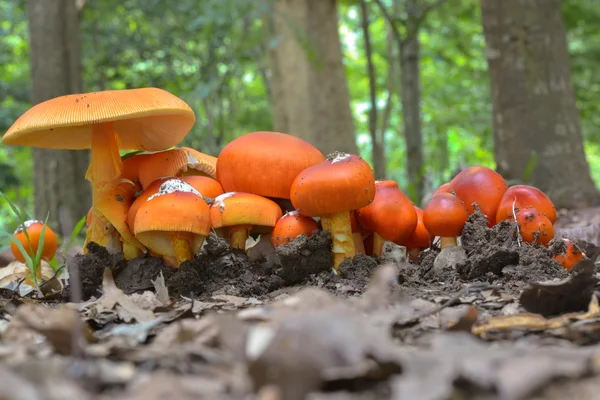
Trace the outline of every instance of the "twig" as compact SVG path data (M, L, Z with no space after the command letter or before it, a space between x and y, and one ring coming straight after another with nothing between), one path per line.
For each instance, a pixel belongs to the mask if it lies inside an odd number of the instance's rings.
M517 241L519 248L521 245L521 239L520 226L518 222L517 223L516 210L516 195L512 205L512 209L514 221L516 222L517 230Z

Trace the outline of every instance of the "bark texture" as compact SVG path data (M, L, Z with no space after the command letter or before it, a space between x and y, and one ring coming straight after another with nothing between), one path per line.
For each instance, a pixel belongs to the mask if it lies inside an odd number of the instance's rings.
M82 77L79 17L75 0L28 0L27 4L31 49L32 103L36 104L54 97L82 91ZM50 212L49 225L63 236L70 235L77 221L86 214L91 204L91 193L89 184L84 178L89 162L88 152L82 151L34 149L33 153L35 169L35 217L42 220Z
M549 195L557 207L582 207L600 204L600 196L592 180L584 151L580 122L572 83L566 35L559 0L481 0L483 28L487 44L486 53L489 67L493 105L493 118L495 146L495 157L499 172L508 179L523 179L531 159L538 157L530 179L531 184L538 187Z
M274 124L276 130L298 136L314 145L326 154L335 150L353 153L358 153L353 117L350 105L349 92L338 27L337 0L274 0L273 24L275 44L270 51L272 74L271 86L274 111Z

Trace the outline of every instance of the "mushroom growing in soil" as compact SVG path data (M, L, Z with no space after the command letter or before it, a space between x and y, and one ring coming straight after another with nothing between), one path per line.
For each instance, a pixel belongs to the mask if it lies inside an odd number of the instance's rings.
M282 216L282 212L279 206L274 202L264 197L248 193L238 192L227 192L215 198L213 203L210 207L210 213L211 223L213 228L227 228L227 235L230 240L230 244L231 248L245 250L246 246L246 242L251 232L259 234L270 233L273 228Z
M184 261L191 260L201 247L211 228L209 207L200 193L188 184L178 179L171 179L162 183L157 193L150 196L139 208L135 216L134 231L137 239L155 254L162 256L166 260L176 260L170 267L177 267Z
M519 231L524 241L531 244L539 244L548 247L549 243L554 237L554 229L553 225L547 217L540 211L534 208L527 208L516 212L516 220L519 225Z
M103 246L111 239L106 234L106 228L109 223L114 224L118 221L109 221L96 206L98 199L115 186L120 178L122 170L122 162L119 150L137 150L154 151L165 150L178 144L187 134L195 121L194 112L183 100L161 89L155 88L139 88L141 89L114 90L62 96L37 104L19 117L2 138L3 144L59 149L91 149L91 161L85 177L91 182L93 193L93 219L87 232L86 243L93 241Z
M274 199L290 199L290 189L294 180L301 171L325 160L323 154L316 148L309 143L295 136L276 132L252 132L235 139L225 146L217 158L217 166L216 177L221 184L225 192L244 192Z
M482 166L472 166L460 172L450 183L450 190L463 201L469 217L474 212L475 208L474 204L478 205L480 210L488 219L488 228L496 224L496 214L501 200L508 187L503 177L492 169Z
M401 244L406 246L409 258L412 262L416 262L421 251L426 248L430 247L431 241L431 236L429 232L425 226L423 222L423 216L424 212L421 208L414 206L417 216L417 225L415 230L411 236L405 241Z
M564 268L569 270L573 268L573 266L583 259L587 255L570 240L566 238L563 238L566 247L564 252L555 255L555 260Z
M43 221L35 220L29 220L24 223L25 229L29 237L30 245L28 242L27 237L23 229L23 225L20 225L13 234L14 238L18 240L22 245L29 257L34 258L37 252L44 225ZM56 235L50 227L46 225L46 228L44 232L44 243L42 251L41 258L50 261L55 255L58 247ZM25 264L25 258L16 244L11 240L10 246L12 253L17 261ZM41 268L37 271L41 274Z
M358 156L344 153L333 153L324 161L300 172L291 185L290 199L294 207L303 215L314 217L320 217L323 230L330 232L332 239L333 266L337 272L341 263L347 258L353 258L355 254L355 248L352 235L350 216L350 212L361 208L371 203L375 196L375 181L372 170L368 163Z
M554 205L548 196L539 189L535 187L527 185L516 185L508 188L502 198L497 211L496 218L496 223L506 219L510 220L514 220L514 213L519 210L532 207L543 213L550 221L553 225L555 223L557 216L556 210Z
M416 229L417 223L417 214L412 203L400 189L395 181L389 180L375 181L376 189L373 201L368 205L359 209L356 214L358 223L367 229L373 232L373 255L381 256L384 241L388 241L400 243L408 239Z
M318 230L318 224L313 218L301 215L297 211L293 211L287 213L280 218L273 229L270 236L271 243L273 247L277 247L283 244L291 242L299 236L304 235L310 238L315 231Z
M432 198L423 211L423 223L428 232L433 236L439 236L441 249L451 246L457 246L457 237L461 236L464 226L468 219L467 211L461 199L450 193L439 193Z

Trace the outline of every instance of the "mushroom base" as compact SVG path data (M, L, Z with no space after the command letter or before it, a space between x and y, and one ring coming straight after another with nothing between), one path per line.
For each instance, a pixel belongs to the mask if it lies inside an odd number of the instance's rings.
M331 234L332 240L333 266L336 271L339 271L339 265L347 258L353 258L355 254L355 247L351 227L350 213L347 210L346 212L334 213L326 215L321 217L321 221L323 229Z
M377 256L381 256L383 250L383 246L385 242L385 241L380 235L375 232L373 232L373 255Z
M356 254L366 254L363 237L361 233L355 231L352 235Z
M440 248L443 249L449 246L458 246L457 237L440 237Z
M251 225L239 225L235 226L229 227L229 232L230 244L231 248L245 250L246 246L246 242L252 227Z

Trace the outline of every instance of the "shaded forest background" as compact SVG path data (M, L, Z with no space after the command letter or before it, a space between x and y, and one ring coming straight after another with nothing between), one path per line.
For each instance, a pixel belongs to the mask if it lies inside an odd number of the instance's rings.
M196 112L198 122L182 144L215 155L230 139L256 130L277 130L306 138L325 152L335 149L358 152L373 165L378 178L394 179L416 204L422 204L437 187L448 180L462 167L478 164L495 168L502 152L514 154L508 165L499 165L500 172L508 172L510 183L541 183L556 193L559 203L572 207L597 204L597 192L584 181L588 173L585 159L572 171L581 177L587 200L570 201L550 182L549 169L567 170L578 161L560 149L546 166L544 155L523 156L511 151L516 146L527 150L544 139L542 126L532 126L557 112L549 106L533 112L524 104L522 116L511 122L520 145L498 145L499 117L494 121L492 88L497 87L495 105L525 103L527 79L507 83L504 66L487 62L493 58L485 35L497 35L499 47L507 37L494 32L493 16L513 12L521 17L516 43L526 47L541 37L536 29L553 29L555 16L563 19L565 31L553 30L546 45L560 54L561 40L567 40L569 57L560 60L570 75L577 100L573 128L564 138L575 149L583 143L593 182L600 183L600 83L596 72L600 63L600 8L595 0L532 0L527 8L515 0L505 0L513 5L498 9L501 0L249 0L181 0L177 2L154 0L58 0L38 1L0 0L0 133L4 133L20 114L55 91L73 92L153 86L168 90L188 102ZM61 205L70 204L70 214L59 231L65 232L89 209L87 184L83 179L86 166L85 159L23 148L0 147L0 187L11 199L35 212L38 218L45 216L44 210L59 211ZM55 26L64 26L62 41L81 52L73 61L58 60L57 66L47 65L58 50L41 39L51 39L47 25L54 18ZM0 208L0 224L15 224L7 205ZM62 63L76 65L63 78L52 70ZM546 70L537 58L533 73L552 74L553 58ZM50 13L47 7L63 7L69 11ZM484 18L487 6L488 24L482 23L482 4ZM508 50L504 48L499 61L505 61ZM519 163L518 175L508 170ZM77 170L67 178L69 168ZM501 82L514 89L506 91Z

